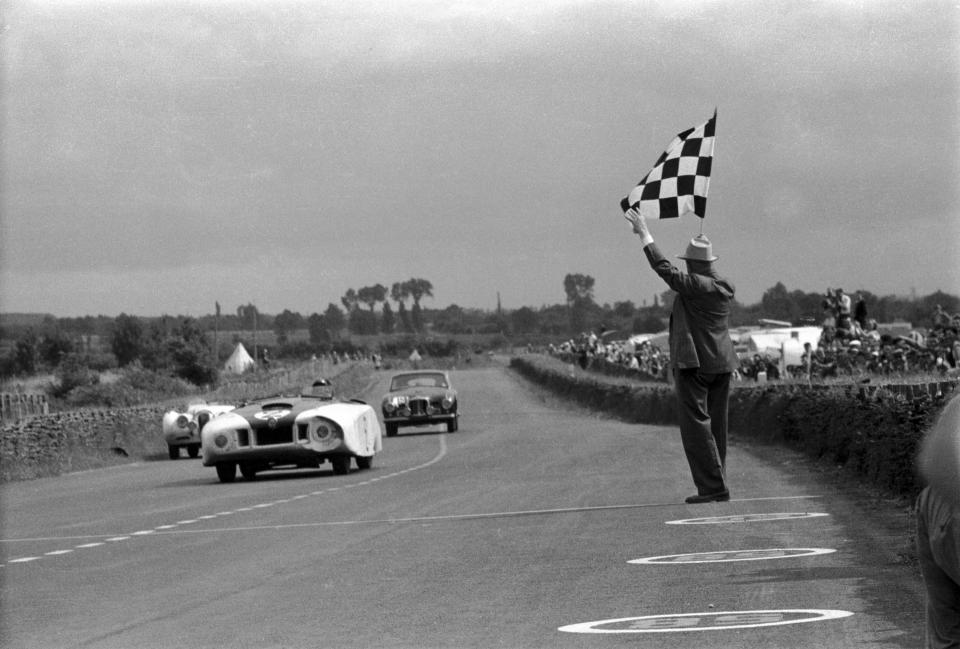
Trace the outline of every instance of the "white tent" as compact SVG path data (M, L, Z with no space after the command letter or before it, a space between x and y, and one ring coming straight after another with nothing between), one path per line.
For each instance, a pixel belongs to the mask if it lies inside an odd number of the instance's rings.
M224 365L224 370L236 374L240 374L255 366L255 361L246 350L242 343L238 342L234 350Z

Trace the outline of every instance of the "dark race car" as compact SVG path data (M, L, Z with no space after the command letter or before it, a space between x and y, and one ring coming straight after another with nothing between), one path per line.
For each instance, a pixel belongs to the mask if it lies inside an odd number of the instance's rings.
M448 372L436 370L418 370L396 374L392 379L388 393L382 398L382 413L387 436L395 436L401 426L419 426L435 424L444 424L448 432L458 431L458 394L451 384Z

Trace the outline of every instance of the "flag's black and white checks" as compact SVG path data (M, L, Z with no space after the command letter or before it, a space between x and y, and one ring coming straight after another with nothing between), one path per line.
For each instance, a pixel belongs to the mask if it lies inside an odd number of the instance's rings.
M677 135L657 161L653 168L620 204L624 212L638 204L641 212L646 218L657 219L676 218L691 212L704 219L714 149L716 117L716 110L713 117L701 125L689 129Z

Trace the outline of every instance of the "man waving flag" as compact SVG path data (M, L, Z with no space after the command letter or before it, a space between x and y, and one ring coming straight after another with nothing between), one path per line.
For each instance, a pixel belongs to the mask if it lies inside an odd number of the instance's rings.
M624 212L637 205L644 217L656 219L676 218L691 212L704 219L714 149L716 116L716 109L714 116L704 123L678 134L650 171L620 204Z

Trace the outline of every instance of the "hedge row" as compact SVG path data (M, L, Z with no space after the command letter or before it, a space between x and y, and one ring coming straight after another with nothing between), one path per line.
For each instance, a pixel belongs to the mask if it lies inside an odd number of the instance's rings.
M732 388L730 403L730 435L775 444L783 444L834 464L891 494L913 496L919 491L920 485L915 469L915 459L920 441L957 385L955 381L938 384L938 391L908 391L871 387L869 391L856 386L810 386L799 384L746 384ZM510 366L522 375L571 401L630 422L667 425L677 425L676 398L672 387L656 383L641 383L594 375L545 356L528 355L513 358Z

